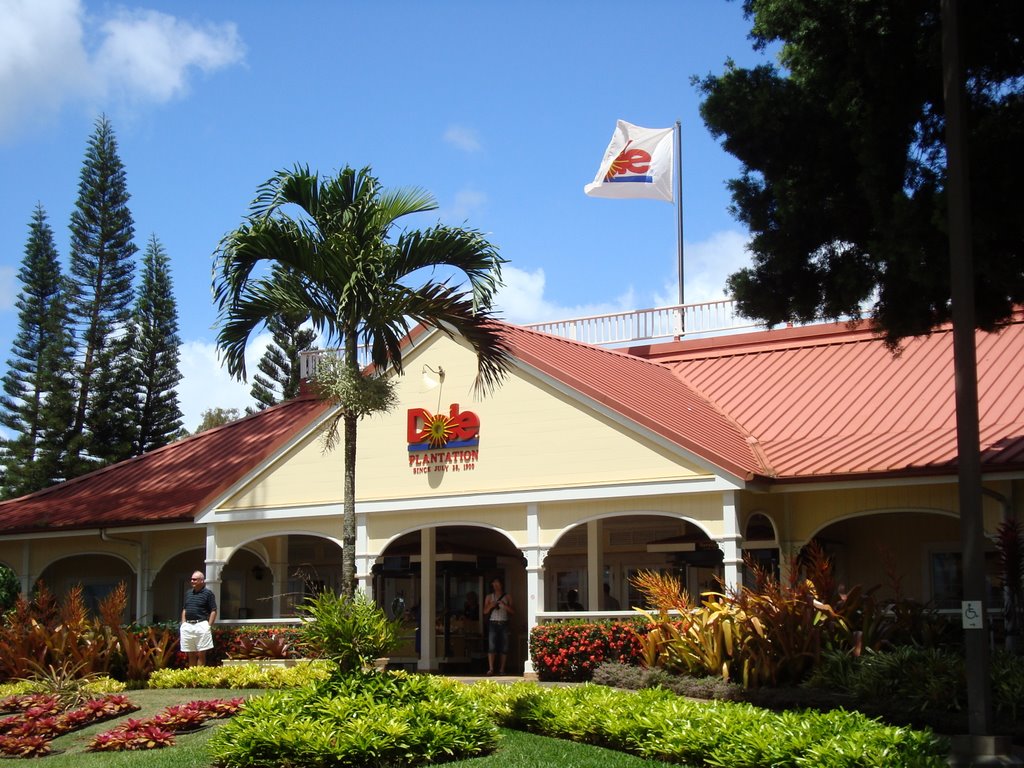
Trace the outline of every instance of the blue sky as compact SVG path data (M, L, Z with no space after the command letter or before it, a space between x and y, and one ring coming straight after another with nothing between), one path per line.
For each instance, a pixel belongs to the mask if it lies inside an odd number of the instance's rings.
M0 0L0 303L0 368L6 364L18 318L13 306L30 218L38 201L44 206L66 265L69 222L88 139L101 112L112 120L126 174L139 248L155 233L171 258L183 342L181 399L187 429L194 429L204 408L249 406L248 385L231 381L217 361L210 281L212 254L222 236L241 222L258 186L278 170L303 163L323 173L370 165L385 187L421 186L437 198L440 210L408 220L414 227L442 222L483 229L508 262L498 310L510 322L530 322L675 303L677 291L675 210L670 202L588 198L582 189L594 176L618 118L653 128L682 123L686 302L723 298L725 276L748 262L743 228L729 216L726 182L739 168L704 128L691 76L721 72L728 57L745 66L765 60L751 49L741 3L722 0L644 0L628 4L592 0L504 3L442 1L248 2L49 0ZM251 357L257 359L265 341L255 338Z

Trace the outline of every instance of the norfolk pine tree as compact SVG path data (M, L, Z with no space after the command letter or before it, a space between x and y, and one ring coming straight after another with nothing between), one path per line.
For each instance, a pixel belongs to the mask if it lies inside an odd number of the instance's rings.
M268 346L258 365L258 373L254 376L251 394L257 402L257 410L262 410L281 401L298 396L300 383L298 359L300 352L311 349L315 338L315 331L301 328L304 318L290 319L282 315L268 321L267 326L272 334L272 342Z
M71 421L71 387L68 363L71 359L72 341L66 329L65 287L51 228L41 203L33 213L23 260L18 275L22 288L16 301L19 320L18 333L13 343L7 371L3 378L3 396L0 400L0 424L15 434L6 444L4 496L13 497L44 488L63 477L63 447Z
M134 313L134 357L140 380L138 418L133 454L138 455L170 443L181 433L182 417L176 388L182 377L178 366L180 341L177 308L173 293L169 259L158 239L152 235L143 257L143 275Z
M70 448L77 465L71 471L78 475L96 466L88 457L101 457L105 461L115 461L131 455L132 437L130 419L134 416L126 408L122 390L127 387L134 391L136 376L128 349L128 328L131 315L135 247L133 219L129 210L124 168L117 151L117 145L111 125L105 116L97 120L95 130L90 139L80 178L78 199L71 220L71 245L70 272L74 288L68 304L78 346L76 357L77 393Z

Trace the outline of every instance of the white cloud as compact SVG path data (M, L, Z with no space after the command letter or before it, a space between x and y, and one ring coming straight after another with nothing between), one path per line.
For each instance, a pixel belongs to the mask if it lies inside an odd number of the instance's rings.
M212 408L237 409L240 415L244 415L246 407L255 406L250 390L257 364L271 340L270 334L260 334L252 339L246 350L246 367L249 381L241 382L232 378L218 358L215 344L204 340L187 341L180 346L179 368L182 374L182 379L178 386L179 403L183 414L184 427L192 433L201 422L203 412Z
M451 206L444 208L439 214L439 218L460 226L486 205L488 197L484 192L471 188L465 188L456 193Z
M463 151L470 153L478 152L482 147L478 133L473 129L461 125L453 124L446 129L443 136L445 142Z
M572 306L561 306L543 297L546 279L543 269L528 272L506 265L501 269L505 285L496 293L495 304L502 319L514 323L535 323L632 310L636 309L634 293L632 289L611 301Z
M106 18L87 17L81 0L4 0L0 5L0 137L9 136L55 117L67 103L91 107L113 95L129 103L167 101L187 93L189 75L195 70L209 72L240 62L245 50L235 25L230 23L200 27L159 12L118 9Z
M0 4L0 136L11 133L17 125L23 127L56 113L64 100L78 91L87 89L87 62L83 44L82 8L79 0L11 0Z
M660 290L654 291L648 300L638 296L634 288L609 300L574 306L559 305L545 297L546 277L542 268L529 272L507 265L501 269L505 284L498 292L495 303L503 319L515 323L537 323L674 305L678 303L678 284L676 280L668 281ZM685 300L687 304L699 303L726 299L725 282L728 275L749 264L749 255L746 250L747 238L742 232L727 230L714 233L704 241L685 244L684 253Z
M687 304L701 303L726 299L726 280L729 275L750 264L750 256L746 248L750 238L746 234L735 230L723 230L711 234L707 239L697 242L684 242L684 299ZM655 294L654 306L665 306L678 304L678 278L673 282L665 284L661 292Z
M103 40L96 54L94 64L97 85L122 91L128 98L164 102L187 93L189 71L195 68L209 73L239 61L244 52L235 24L209 25L201 29L169 15L150 10L132 11L123 10L102 25Z

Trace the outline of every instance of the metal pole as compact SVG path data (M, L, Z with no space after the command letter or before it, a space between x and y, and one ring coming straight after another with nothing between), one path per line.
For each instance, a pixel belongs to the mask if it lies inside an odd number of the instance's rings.
M969 174L964 128L964 89L958 38L957 0L942 0L944 98L946 118L947 184L951 270L951 298L953 329L960 514L963 578L962 614L964 629L967 673L969 734L973 737L991 734L990 654L985 606L986 590L984 555L985 544L982 513L982 493L976 361L974 278L970 222Z
M681 122L677 119L674 129L676 164L676 196L677 243L678 296L680 305L684 304L684 263L682 179Z

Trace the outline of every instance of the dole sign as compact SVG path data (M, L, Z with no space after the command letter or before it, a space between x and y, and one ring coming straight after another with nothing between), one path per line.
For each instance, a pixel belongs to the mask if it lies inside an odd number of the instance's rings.
M409 452L437 450L448 448L460 448L478 446L480 423L477 415L470 411L460 411L459 404L451 404L448 414L432 414L424 408L408 409L407 436L408 448Z

